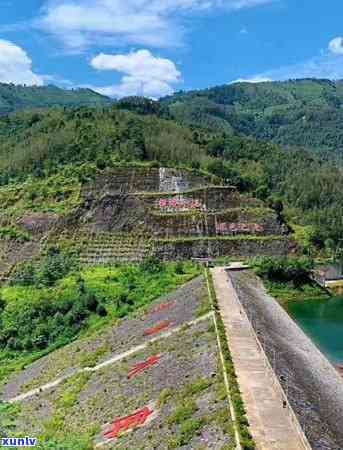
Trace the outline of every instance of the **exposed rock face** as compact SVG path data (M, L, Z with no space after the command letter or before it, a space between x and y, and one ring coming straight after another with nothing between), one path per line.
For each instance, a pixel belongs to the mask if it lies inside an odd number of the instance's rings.
M31 213L24 216L18 221L18 225L24 228L24 229L33 233L40 233L48 231L53 225L57 223L59 216L53 213Z
M129 231L140 223L144 223L146 231L160 235L177 234L190 234L189 224L197 222L199 230L208 235L247 233L262 233L266 230L268 234L282 234L276 215L272 210L264 210L262 217L251 208L261 208L263 204L257 200L247 197L243 197L232 187L215 187L197 188L180 194L172 193L107 193L99 198L88 194L85 203L87 211L84 216L84 221L94 230ZM237 224L236 228L228 227L219 229L219 223L226 224ZM250 208L247 212L232 210L242 205ZM250 223L251 227L243 227L239 228L239 223ZM169 234L165 228L172 227ZM257 228L256 224L261 224L261 228Z
M154 254L163 259L211 257L225 256L246 257L258 255L284 255L290 250L290 243L287 237L288 231L274 211L265 207L263 202L239 193L235 188L230 186L214 185L214 180L198 175L191 171L163 168L126 168L122 167L104 171L94 181L83 186L81 206L67 216L60 218L56 214L32 213L23 217L17 224L34 234L35 238L50 236L50 242L54 243L63 237L76 244L81 253L81 261L87 263L102 263L118 261L137 261Z
M180 259L203 258L214 258L222 256L230 256L239 258L246 257L253 257L257 255L274 256L285 256L289 251L289 243L288 239L275 237L277 238L263 240L250 238L248 239L241 238L237 239L210 239L180 240L160 242L156 245L156 255L160 258L165 260Z
M95 181L84 186L84 191L91 191L96 193L97 195L121 193L150 192L174 192L179 193L191 188L213 185L212 179L197 175L191 172L170 168L147 168L143 167L127 168L119 168L109 169L98 175L95 179Z

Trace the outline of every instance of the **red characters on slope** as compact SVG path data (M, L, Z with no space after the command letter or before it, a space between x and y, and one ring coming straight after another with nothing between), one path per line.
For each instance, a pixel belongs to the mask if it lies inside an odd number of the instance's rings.
M107 439L115 439L120 432L127 431L136 427L144 425L147 420L154 412L147 406L143 408L128 416L116 418L113 422L111 426L110 430L104 433L104 437Z
M151 314L154 314L162 311L168 309L172 308L175 304L175 301L173 301L169 302L163 303L157 306L150 311Z
M139 373L152 366L158 363L160 359L161 355L153 355L155 356L150 356L146 361L142 362L139 363L132 367L128 373L128 379L132 378Z
M160 322L155 326L151 328L149 328L144 331L144 335L147 336L149 336L157 333L165 329L169 328L170 324L171 323L167 320L164 320Z

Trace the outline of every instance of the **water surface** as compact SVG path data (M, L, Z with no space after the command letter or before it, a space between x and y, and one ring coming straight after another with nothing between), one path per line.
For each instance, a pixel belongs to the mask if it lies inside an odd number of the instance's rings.
M322 351L334 364L343 363L343 296L337 297L318 299L310 299L298 301L292 301L287 304L287 309L289 313L304 331L317 345Z

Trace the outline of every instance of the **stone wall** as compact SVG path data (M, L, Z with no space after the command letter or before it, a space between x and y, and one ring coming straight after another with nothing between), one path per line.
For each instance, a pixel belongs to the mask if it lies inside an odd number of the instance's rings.
M209 178L200 177L191 172L172 169L142 168L122 168L107 170L97 177L94 184L83 191L84 202L65 227L76 232L81 229L86 233L100 233L105 232L114 235L122 233L138 236L143 240L152 242L157 255L165 259L201 257L214 257L227 255L247 257L258 255L284 255L288 249L287 231L280 222L275 212L265 207L261 201L239 193L236 188L229 186L213 186Z
M169 213L174 214L186 212L217 212L232 208L236 208L244 206L249 207L259 207L264 206L262 202L253 198L240 195L236 188L228 186L207 186L209 187L198 188L178 194L173 193L155 194L137 194L141 201L149 208L162 213Z
M209 185L213 184L210 178L197 175L191 171L168 168L160 168L138 167L131 168L119 167L118 168L108 169L97 174L94 181L83 186L83 194L86 198L88 192L98 193L98 195L119 193L146 192L181 192L185 190Z
M289 242L287 238L267 239L257 239L248 238L246 239L211 239L177 240L168 242L156 241L154 254L160 258L165 260L199 258L213 258L222 256L237 257L253 257L257 255L262 256L282 256L287 254L289 249Z
M261 204L256 200L240 196L235 189L228 187L209 187L193 190L179 195L171 194L108 194L98 199L89 199L83 206L82 221L94 230L119 231L129 232L139 228L143 228L154 236L182 236L199 235L212 236L219 235L254 234L260 235L283 234L282 228L278 223L276 215L270 210L259 213L253 207L250 212L246 210L219 212L228 208L236 208L242 204L254 206Z
M224 213L207 214L205 213L165 214L151 214L147 219L147 226L154 236L159 236L163 237L172 236L215 236L219 235L224 236L247 235L282 235L287 233L285 226L281 225L276 214L271 210L266 209L256 210L252 208L250 213L249 210L229 210Z

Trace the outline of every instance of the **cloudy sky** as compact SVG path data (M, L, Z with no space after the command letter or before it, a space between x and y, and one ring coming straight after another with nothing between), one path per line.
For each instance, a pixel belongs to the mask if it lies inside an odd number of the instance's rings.
M88 86L112 97L141 94L155 98L182 89L195 89L242 80L282 80L290 78L311 77L338 79L343 77L343 0L332 0L325 2L318 0L0 0L0 82L34 85L55 84L64 87Z

